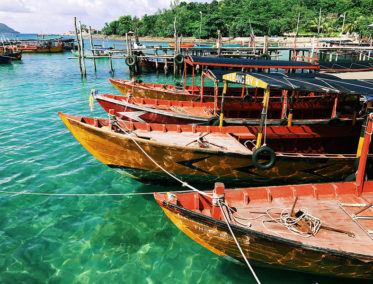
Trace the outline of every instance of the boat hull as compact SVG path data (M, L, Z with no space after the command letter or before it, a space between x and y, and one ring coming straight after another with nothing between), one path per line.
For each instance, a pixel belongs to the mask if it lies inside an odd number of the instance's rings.
M278 238L240 227L231 225L235 235L246 257L255 264L262 264L271 265L272 268L276 268L301 271L311 273L330 275L341 277L371 279L373 279L373 266L372 261L362 261L342 253L329 250L319 250L305 246L300 242L286 242L282 241ZM227 255L243 262L244 260L236 244L233 239L225 222L211 218L169 203L157 199L157 201L169 219L182 231L192 239L209 250L218 255Z
M229 185L252 185L298 183L315 182L326 182L338 180L342 180L349 175L354 172L353 164L356 159L354 155L301 155L293 154L277 156L275 166L267 170L261 170L255 167L252 161L252 155L221 150L174 145L170 143L162 143L153 141L149 139L118 133L84 123L60 113L61 118L74 136L89 152L104 164L117 170L121 173L145 183L169 185L180 184L170 176L170 173L192 184L212 184L217 181L221 181ZM152 160L145 155L143 151L150 155ZM168 173L164 172L159 166L163 167Z
M8 56L4 56L0 55L0 64L7 64L11 63L12 59L12 57Z
M199 101L201 96L201 91L200 87L196 86L188 86L185 88L178 89L171 85L167 85L144 83L134 83L130 81L123 80L109 79L110 81L122 94L127 95L130 90L132 96L141 98L145 98L167 100L194 101ZM226 101L242 102L244 100L241 96L242 88L229 88L229 94L225 98ZM203 101L210 102L214 101L214 87L204 87ZM252 96L255 90L253 89L248 91ZM263 94L263 90L258 90L259 95ZM218 94L221 95L222 88L219 88Z
M120 96L99 94L95 97L98 103L108 112L113 109L117 117L124 120L146 123L183 124L217 125L219 121L218 115L213 114L214 105L211 101L206 103L183 101L131 98ZM312 102L312 96L308 101L294 103L293 116L293 125L306 125L325 124L330 123L330 110L333 106L333 102L324 99L319 101ZM262 109L262 102L256 102L236 103L226 102L224 108L224 124L229 125L258 125L260 116ZM267 115L267 125L279 125L284 122L281 120L282 102L270 102ZM338 123L351 123L351 119L343 118ZM217 105L217 113L220 113L220 107ZM347 100L346 105L350 104Z

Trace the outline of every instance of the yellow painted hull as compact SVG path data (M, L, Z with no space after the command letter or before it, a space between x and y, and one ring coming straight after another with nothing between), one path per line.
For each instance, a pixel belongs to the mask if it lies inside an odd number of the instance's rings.
M159 167L155 162L168 172L173 174L191 184L211 184L217 181L224 182L228 185L251 185L297 183L340 180L352 173L355 158L352 154L350 158L300 157L293 155L284 157L278 156L275 166L268 170L260 170L253 165L251 155L210 149L175 145L162 143L110 131L75 120L61 114L62 120L80 143L94 156L103 163L118 170L122 173L145 183L160 184L179 184ZM151 156L153 162L140 150L142 149Z

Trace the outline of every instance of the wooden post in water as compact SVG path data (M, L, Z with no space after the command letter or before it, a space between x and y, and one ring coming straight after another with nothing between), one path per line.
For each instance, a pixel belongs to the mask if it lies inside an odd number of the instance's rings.
M269 53L268 52L268 36L266 36L268 35L264 36L264 41L263 50L263 54Z
M156 72L158 72L158 49L155 49L155 59L156 61L155 62Z
M81 76L83 76L81 61L81 50L80 43L78 35L78 31L77 26L76 17L74 17L74 22L75 30L76 40L78 48L78 55L79 65Z
M111 52L109 56L110 70L113 75L114 73L114 71L112 63L112 54Z
M174 62L173 60L174 64L173 63L174 67L174 75L176 75L177 67L177 65L175 61L175 57L177 53L178 38L177 34L176 25L176 17L175 15L174 22L174 39L175 43L174 50Z
M84 44L82 32L81 22L79 21L80 38L81 52L82 58L82 62L83 76L86 77L86 69L85 65L84 50Z
M94 72L96 72L96 68L95 55L93 42L92 35L92 30L90 25L89 27L90 43L92 51L93 60L94 68Z
M221 34L221 30L218 30L218 34L217 45L217 52L218 58L221 54L221 42L222 38Z
M128 42L128 35L126 32L125 36L126 38L126 42L127 56L131 55L130 54Z

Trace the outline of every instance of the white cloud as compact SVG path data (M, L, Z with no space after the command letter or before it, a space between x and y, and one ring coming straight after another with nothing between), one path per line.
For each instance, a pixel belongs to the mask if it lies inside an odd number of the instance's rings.
M25 1L23 0L1 0L0 5L0 12L15 13L29 13L30 11L26 6Z
M105 22L110 22L117 19L123 15L129 15L141 17L145 14L153 14L159 9L170 8L170 0L88 0L0 0L0 21L14 29L23 33L59 33L73 30L73 17L75 16L83 23L91 26L96 29L100 29L104 26ZM196 0L199 2L211 2L211 0Z

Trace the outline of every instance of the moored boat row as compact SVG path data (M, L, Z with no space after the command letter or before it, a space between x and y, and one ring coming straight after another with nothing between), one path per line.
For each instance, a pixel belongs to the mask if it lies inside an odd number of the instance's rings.
M373 164L369 149L372 131L371 98L373 91L373 80L348 80L318 73L279 73L203 70L205 77L213 80L214 87L195 86L179 87L111 79L111 83L125 95L95 94L95 98L108 113L108 119L83 117L59 113L62 120L78 141L101 162L123 174L147 184L180 184L196 191L188 193L156 193L155 198L171 221L191 238L215 253L229 256L248 263L271 265L275 267L345 277L372 279L373 257L372 251L373 231L372 215L373 185L369 180ZM268 65L267 68L279 69L285 66L304 69L305 65ZM211 188L215 184L215 191L200 192L200 188ZM233 187L242 186L250 188L224 190L225 186ZM329 222L332 215L334 219L333 223ZM236 84L232 89L228 84Z

